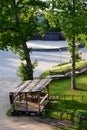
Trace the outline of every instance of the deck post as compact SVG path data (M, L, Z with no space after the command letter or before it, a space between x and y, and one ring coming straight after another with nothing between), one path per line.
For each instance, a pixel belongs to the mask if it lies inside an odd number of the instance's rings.
M26 105L26 111L28 109L27 98L27 93L25 93Z
M47 85L46 88L47 88L48 98L49 100L49 85Z
M38 106L39 108L38 109L40 115L40 92L38 92Z
M21 103L21 93L19 93L19 100Z
M15 108L13 98L13 93L10 93L9 95L11 107L14 112Z

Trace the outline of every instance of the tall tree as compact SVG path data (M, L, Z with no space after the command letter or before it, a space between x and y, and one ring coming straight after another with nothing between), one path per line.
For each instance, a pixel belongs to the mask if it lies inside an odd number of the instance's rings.
M23 80L32 79L33 79L33 67L31 62L29 50L27 46L26 41L27 41L34 35L38 28L39 24L38 25L37 17L39 17L41 13L41 10L43 10L45 6L45 2L43 2L39 0L5 0L1 0L0 3L0 49L8 49L8 48L16 53L18 53L20 57L21 60L25 60L26 62L26 64L22 63L22 70L24 67L24 71L23 69L22 72L26 71L26 75L28 75L24 77Z
M55 20L53 20L53 25L56 25L57 19L59 19L59 21L61 28L62 32L64 36L68 42L68 43L71 48L72 54L71 52L72 64L71 81L71 89L75 90L76 88L75 67L75 60L76 62L75 56L76 42L82 41L85 40L86 42L87 38L87 1L85 0L49 0L50 8L51 9L47 10L46 15L45 13L47 20L48 18L51 24L52 22L52 21L49 16L51 11L51 15L53 15ZM55 21L56 19L56 23ZM83 38L84 36L84 40Z

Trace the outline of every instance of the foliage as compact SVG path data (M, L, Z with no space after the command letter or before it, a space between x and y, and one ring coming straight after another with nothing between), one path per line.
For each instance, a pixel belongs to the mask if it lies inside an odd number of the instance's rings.
M51 27L55 29L55 31L61 31L59 22L59 18L58 18L56 13L54 16L54 11L52 10L47 10L46 14L45 15L46 20L47 19L50 26L51 29Z
M50 24L53 26L57 26L58 20L59 22L59 24L61 28L63 34L65 38L68 42L69 46L71 49L72 66L72 70L71 83L71 87L72 89L76 89L75 72L75 66L76 58L79 58L78 55L78 53L76 53L76 57L75 56L76 46L76 42L78 42L78 43L83 41L86 45L87 37L87 4L86 0L82 1L83 0L66 0L68 1L64 0L49 0L49 2L48 2L50 7L45 14L47 19L48 19ZM84 36L84 41L83 39Z
M82 60L81 55L82 53L81 52L79 53L78 49L79 51L78 46L76 46L75 49L75 62L77 62L81 60ZM71 45L68 45L68 49L71 55L72 55L72 49ZM70 63L72 60L71 58ZM78 42L77 45L79 44Z
M22 63L21 64L19 67L19 71L18 69L17 75L21 78L21 82L22 81L28 80L31 75L32 72L31 71L29 72L26 64Z
M33 36L38 29L40 24L38 24L38 17L42 16L43 12L43 11L46 7L46 3L39 0L21 0L7 0L2 1L2 0L0 2L0 49L5 49L9 50L9 49L13 51L13 52L18 54L21 60L26 61L25 66L23 63L21 68L20 66L20 68L21 72L24 73L24 74L20 76L23 76L25 73L30 76L26 76L31 78L29 79L33 79L33 69L31 61L30 56L26 42L27 41ZM22 79L25 79L26 75L25 77ZM23 70L21 69L22 67L23 69ZM30 72L31 76L29 74ZM24 70L25 67L25 71Z
M25 63L21 63L21 64L18 68L17 74L20 78L22 82L23 81L30 79L29 77L31 76L32 71L31 70L29 71L26 64ZM35 68L37 65L37 60L35 60L32 64L32 68Z
M71 43L72 35L72 34L75 35L76 39L75 41L77 42L77 40L78 42L80 38L81 40L81 34L84 34L86 39L87 29L87 21L86 23L87 17L87 5L85 0L84 1L78 0L73 1L73 0L66 1L64 0L60 0L58 4L58 1L56 7L57 8L59 9L59 13L57 12L60 19L60 23L62 30L63 33L66 38L69 42L70 43Z
M10 109L6 112L7 116L12 117L12 109Z

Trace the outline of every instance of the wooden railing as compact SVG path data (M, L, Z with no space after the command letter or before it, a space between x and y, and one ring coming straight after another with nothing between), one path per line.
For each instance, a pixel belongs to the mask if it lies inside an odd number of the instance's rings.
M40 104L41 106L48 97L48 94L46 94L44 98L41 100Z
M71 100L72 101L79 100L83 102L83 101L86 102L87 102L87 96L81 95L60 95L58 96L50 96L49 99L52 100L57 100L61 99L65 101L66 100Z

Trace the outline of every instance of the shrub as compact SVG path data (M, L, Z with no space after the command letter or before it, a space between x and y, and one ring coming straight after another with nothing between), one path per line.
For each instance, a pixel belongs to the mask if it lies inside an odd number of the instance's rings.
M31 78L29 78L32 72L30 71L32 70L28 70L27 65L23 63L21 63L21 64L18 68L17 76L18 75L20 77L21 81L29 80Z
M27 64L26 64L22 62L20 66L18 67L17 76L19 76L21 80L22 81L29 80L33 79L33 74L32 70L27 67ZM35 60L32 64L32 68L34 69L37 65L37 60ZM32 78L31 76L32 74Z

